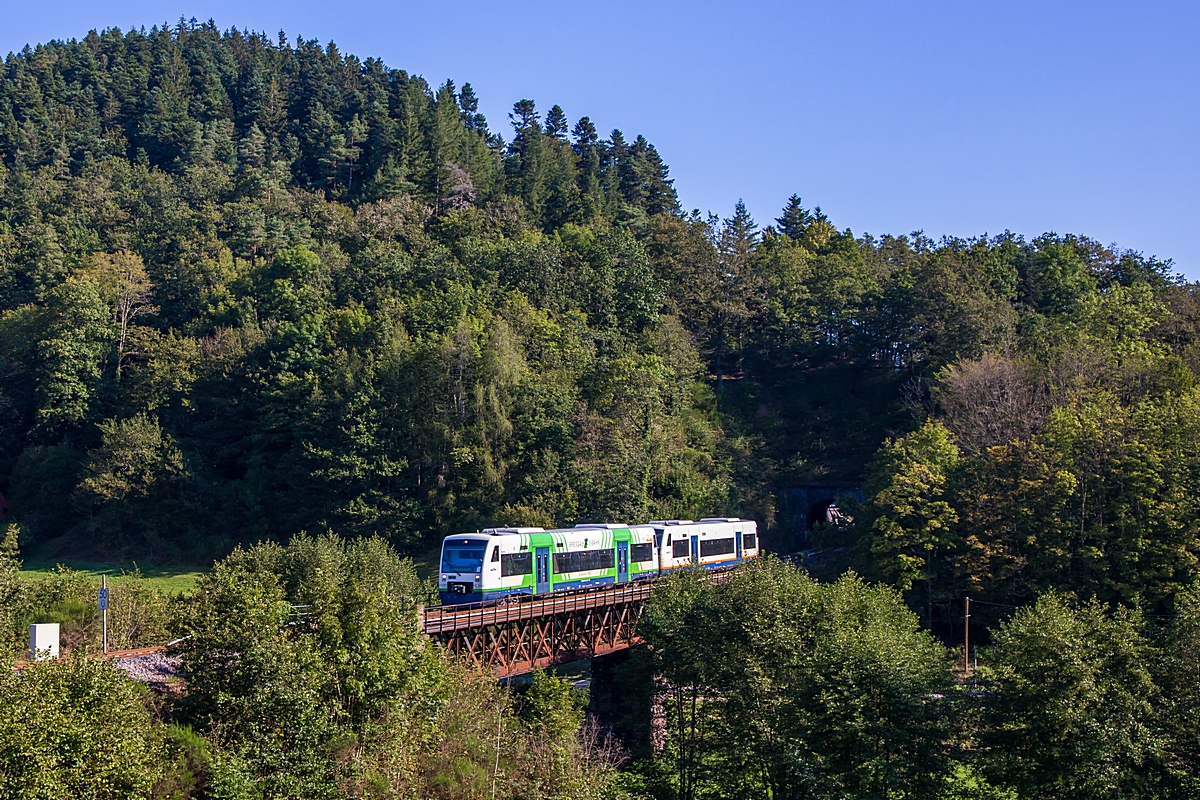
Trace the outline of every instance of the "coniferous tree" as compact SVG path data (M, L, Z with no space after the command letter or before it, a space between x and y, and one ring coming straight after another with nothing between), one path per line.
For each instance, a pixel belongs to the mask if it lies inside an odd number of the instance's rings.
M464 83L459 95L459 104L462 111L464 125L470 130L487 138L489 134L485 116L478 111L478 100L470 83Z
M563 111L560 106L554 105L546 115L544 131L547 135L561 140L566 141L569 126L568 121Z
M802 201L799 195L793 194L790 198L782 214L776 221L779 226L779 231L793 239L801 239L807 227L814 219L813 214L802 207Z
M717 252L718 282L714 316L715 340L713 344L718 392L723 388L726 367L731 359L736 361L741 349L742 326L749 315L749 303L755 280L752 262L758 238L758 230L744 203L740 199L735 206L734 215L720 223L719 228L713 223L714 244Z
M604 213L605 207L604 191L602 181L602 152L597 130L588 117L581 117L572 131L576 142L572 145L578 158L579 170L577 182L582 198L584 219L593 219Z

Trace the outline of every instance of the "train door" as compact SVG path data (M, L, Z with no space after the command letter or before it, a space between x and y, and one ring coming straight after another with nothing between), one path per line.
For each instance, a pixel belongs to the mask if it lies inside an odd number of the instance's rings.
M629 579L629 542L617 542L617 569L618 573L617 578L617 583L626 583Z
M545 547L540 547L536 549L536 563L535 572L536 594L542 594L550 591L549 570L549 548Z
M743 557L743 540L741 531L737 531L735 534L736 560L741 561Z
M691 535L691 558L693 565L699 564L700 557L699 546L699 535Z

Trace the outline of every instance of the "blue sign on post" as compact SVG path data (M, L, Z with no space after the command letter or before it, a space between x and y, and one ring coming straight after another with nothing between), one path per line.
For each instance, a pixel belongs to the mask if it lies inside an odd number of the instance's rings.
M108 606L108 587L99 589L99 610L107 610Z

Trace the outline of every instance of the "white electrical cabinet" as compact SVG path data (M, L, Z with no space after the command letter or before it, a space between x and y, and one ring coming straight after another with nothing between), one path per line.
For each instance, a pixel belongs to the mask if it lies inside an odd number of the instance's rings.
M59 623L30 624L30 660L39 660L56 659L59 657L60 627Z

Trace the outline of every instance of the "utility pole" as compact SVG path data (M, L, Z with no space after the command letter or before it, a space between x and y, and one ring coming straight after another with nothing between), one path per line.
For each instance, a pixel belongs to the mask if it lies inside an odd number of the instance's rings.
M965 598L965 620L964 643L964 674L970 674L971 668L969 639L970 613L970 606L971 600L969 596Z

